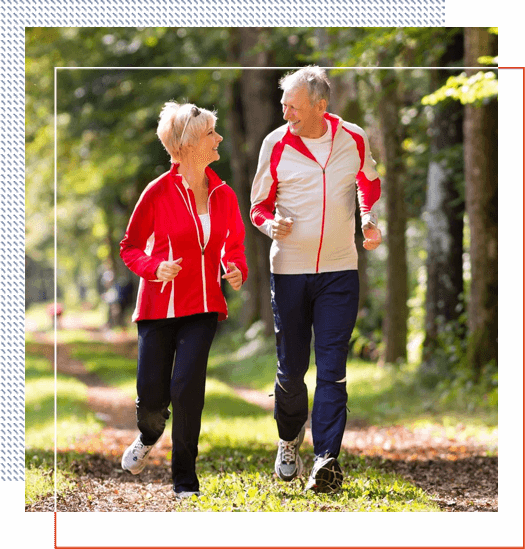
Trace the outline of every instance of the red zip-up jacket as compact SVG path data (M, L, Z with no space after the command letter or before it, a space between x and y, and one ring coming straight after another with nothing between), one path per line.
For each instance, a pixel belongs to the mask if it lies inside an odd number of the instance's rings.
M178 164L173 164L171 169L147 186L140 197L131 216L125 235L120 244L120 254L127 267L141 278L138 293L136 307L131 320L173 318L208 312L217 312L221 321L227 317L227 305L221 289L221 263L226 273L228 261L234 263L241 272L243 284L248 274L244 250L245 230L235 193L209 166L205 172L209 180L208 199L208 210L211 228L208 242L204 246L204 235L193 192L178 172ZM164 282L156 279L156 271L161 261L174 260L182 258L181 269L173 281Z

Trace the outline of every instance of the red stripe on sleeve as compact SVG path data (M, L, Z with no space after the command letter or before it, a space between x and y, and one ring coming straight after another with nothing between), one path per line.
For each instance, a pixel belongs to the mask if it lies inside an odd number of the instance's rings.
M357 191L361 214L362 215L369 213L372 207L381 195L381 185L379 177L372 181L369 181L363 173L359 172L356 178L358 189Z
M260 226L268 219L274 219L275 204L278 182L277 171L277 167L280 161L284 147L284 143L281 141L274 146L270 159L270 171L272 178L272 184L270 188L269 193L266 199L258 203L251 208L250 215L252 221L256 226Z
M350 134L356 143L357 148L360 159L360 170L357 175L356 178L358 190L357 191L361 214L362 215L369 213L372 207L380 197L381 193L381 183L379 178L370 181L361 170L363 168L365 160L365 147L364 138L360 135L344 127L342 128L349 134Z

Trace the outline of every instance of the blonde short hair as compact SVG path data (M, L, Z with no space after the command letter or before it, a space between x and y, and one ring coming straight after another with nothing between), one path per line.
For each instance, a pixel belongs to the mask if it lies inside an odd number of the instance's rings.
M171 158L172 162L180 161L184 153L184 149L189 145L196 145L210 121L215 125L217 118L216 113L205 109L201 109L190 103L180 104L174 101L166 102L160 113L157 131L157 135Z
M325 99L328 105L330 98L330 83L328 78L324 69L314 65L310 65L296 71L287 73L279 82L279 87L284 91L302 87L306 87L311 106L315 104L319 101Z

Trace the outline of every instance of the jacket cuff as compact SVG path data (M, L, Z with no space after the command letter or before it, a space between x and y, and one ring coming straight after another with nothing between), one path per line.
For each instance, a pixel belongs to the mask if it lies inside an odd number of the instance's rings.
M378 220L377 215L373 212L371 211L361 216L361 227L365 229L367 225L372 224L377 227Z
M261 231L269 237L272 238L272 219L266 219L262 225L258 227Z

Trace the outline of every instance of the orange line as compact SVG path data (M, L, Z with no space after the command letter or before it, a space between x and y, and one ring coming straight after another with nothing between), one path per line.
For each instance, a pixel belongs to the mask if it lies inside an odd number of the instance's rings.
M133 547L129 546L111 547L88 547L82 546L82 549L213 549L210 547L160 547L143 547L137 546ZM57 514L55 510L54 515L54 549L80 549L77 547L61 546L57 547ZM524 157L523 161L524 175L524 179L523 183L525 189L525 109L524 111L524 122L523 139ZM523 73L523 88L525 92L525 67L497 67L500 69L520 69ZM290 549L290 547L285 548L279 547L261 547L253 546L248 549ZM367 548L352 547L352 549L389 549L385 547L365 547ZM510 546L505 549L519 549L524 547L523 546ZM431 549L456 549L452 547L435 547ZM523 349L525 354L525 325L524 328L524 334ZM307 549L327 549L319 547L311 547ZM332 549L350 549L345 547L335 547ZM495 547L486 547L483 549L500 549ZM525 242L525 223L523 233ZM525 268L525 253L524 255L524 270ZM245 549L240 546L235 549ZM524 197L524 211L525 209L525 195ZM525 379L524 381L524 394L525 392ZM524 538L525 536L525 523L524 525ZM524 107L525 105L525 94L524 96ZM524 452L525 450L525 439L524 441ZM525 281L523 285L525 291ZM524 473L525 471L525 461L524 463ZM524 322L525 320L525 311L524 313ZM411 549L420 549L415 547ZM525 418L525 410L524 412L524 420Z

